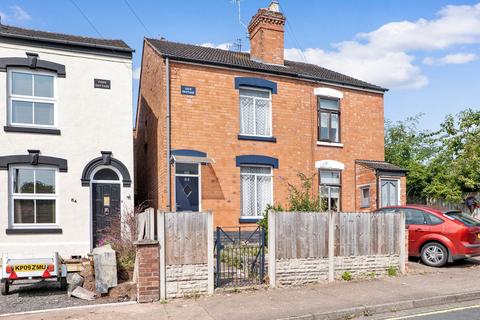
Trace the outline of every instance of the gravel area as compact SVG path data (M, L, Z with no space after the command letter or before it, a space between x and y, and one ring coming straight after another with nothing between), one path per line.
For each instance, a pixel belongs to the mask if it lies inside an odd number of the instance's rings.
M114 302L106 298L101 298L94 301L87 301L72 297L68 297L67 292L60 290L59 286L56 281L43 281L45 282L40 282L25 284L15 284L10 286L10 293L6 296L0 296L0 314L28 311L49 309L54 308L60 308L85 305L94 304L98 304Z

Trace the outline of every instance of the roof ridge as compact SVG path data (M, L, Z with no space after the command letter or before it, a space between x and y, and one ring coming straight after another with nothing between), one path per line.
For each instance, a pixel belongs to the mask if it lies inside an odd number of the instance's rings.
M292 60L285 60L285 65L277 65L264 63L250 59L250 52L233 51L225 49L205 46L197 44L184 43L165 39L158 39L145 37L145 40L154 45L160 53L174 57L216 63L224 64L270 72L282 72L279 68L286 69L290 73L299 78L311 78L331 82L334 84L347 85L364 89L368 89L378 91L388 91L388 89L370 83L339 72L324 67L317 64L301 62ZM199 48L205 50L203 54L196 52L186 52L185 48ZM220 58L210 56L206 57L206 51L217 54L227 54ZM244 58L248 58L248 61L232 61L235 56ZM182 48L172 48L172 46L177 46ZM159 44L161 47L156 46L155 43ZM308 72L307 68L312 69ZM274 70L272 68L278 68Z

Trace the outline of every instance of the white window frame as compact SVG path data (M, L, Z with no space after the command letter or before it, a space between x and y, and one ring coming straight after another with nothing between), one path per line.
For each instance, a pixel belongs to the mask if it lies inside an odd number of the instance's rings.
M50 72L31 70L20 68L8 68L8 85L7 94L8 106L7 117L9 126L18 127L38 128L53 129L57 128L58 119L57 96L57 74ZM14 123L13 121L12 100L22 101L36 103L34 102L44 103L48 103L53 104L54 114L54 121L53 125L46 125L31 123L33 124L19 123ZM34 81L32 81L32 96L19 95L13 94L12 73L21 73L31 75L36 75L53 76L53 98L43 97L38 97L34 96ZM34 115L32 119L34 120Z
M364 185L359 187L360 189L360 208L364 209L366 208L370 208L371 206L371 189L370 185ZM368 198L364 198L363 195L364 190L368 190L369 196ZM368 204L363 204L363 199L368 199Z
M393 178L389 177L379 178L379 185L378 187L380 191L379 196L380 194L380 207L383 208L384 206L382 202L382 181L397 181L397 187L398 185L397 192L397 196L398 204L397 204L393 206L397 206L401 205L401 179Z
M319 184L318 189L318 195L321 202L322 197L321 188L326 186L327 190L331 188L338 188L339 190L338 205L338 211L339 213L342 209L342 189L343 169L339 170L340 169L324 169L320 168L318 171L318 175L319 179L318 180ZM339 183L337 184L328 183L328 184L324 183L322 184L321 176L321 172L334 172L339 173Z
M239 103L240 125L240 135L244 136L261 137L273 137L273 130L272 123L273 125L272 114L272 94L271 90L245 86L241 86L239 89ZM265 135L257 134L256 119L256 100L261 100L268 101L269 105L269 111L270 127L269 125L270 130L269 135ZM242 96L254 99L253 117L254 127L254 134L247 133L241 132L242 128L241 123L242 119L242 115L241 100ZM268 92L270 98L264 98L254 97L246 95L242 95L241 92L242 89L257 91L264 92Z
M29 228L33 229L48 228L57 228L60 224L59 220L58 201L59 190L58 177L59 170L55 167L47 166L37 166L19 165L9 166L9 226L12 228ZM55 200L55 223L14 223L14 199L37 200ZM55 192L54 194L20 193L14 193L14 173L16 169L23 169L34 170L34 182L35 180L36 170L47 170L55 172ZM34 214L34 219L36 219L36 214Z
M177 197L176 194L176 177L197 177L198 179L198 187L199 207L198 212L202 212L202 193L201 182L202 184L201 177L201 167L202 167L201 163L183 162L176 162L175 160L174 165L174 181L173 186L174 194L174 198L175 212L176 210ZM176 164L178 163L191 164L196 164L198 167L198 174L177 174L176 171Z
M239 167L262 167L270 169L270 174L252 173L241 173L240 171L240 176L255 176L255 181L254 185L255 191L255 215L243 215L243 194L244 193L240 192L240 202L241 208L240 219L263 219L264 217L261 213L259 216L258 211L257 205L258 201L257 182L257 176L264 176L271 177L271 194L270 205L274 204L273 199L273 167L268 165L252 165L246 164ZM240 179L240 184L242 183L242 179Z

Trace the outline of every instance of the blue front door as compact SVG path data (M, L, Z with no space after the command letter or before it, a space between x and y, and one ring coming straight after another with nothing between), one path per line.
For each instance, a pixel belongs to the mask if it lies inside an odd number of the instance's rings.
M176 176L176 211L199 211L199 178L192 176Z

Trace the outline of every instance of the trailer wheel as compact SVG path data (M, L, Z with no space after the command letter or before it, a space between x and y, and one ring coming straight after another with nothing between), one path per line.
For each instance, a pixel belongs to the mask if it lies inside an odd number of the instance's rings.
M67 278L65 277L61 277L59 280L60 285L60 289L63 291L66 291L67 289Z
M6 279L2 279L1 282L1 294L4 295L8 295L9 291L9 281Z

